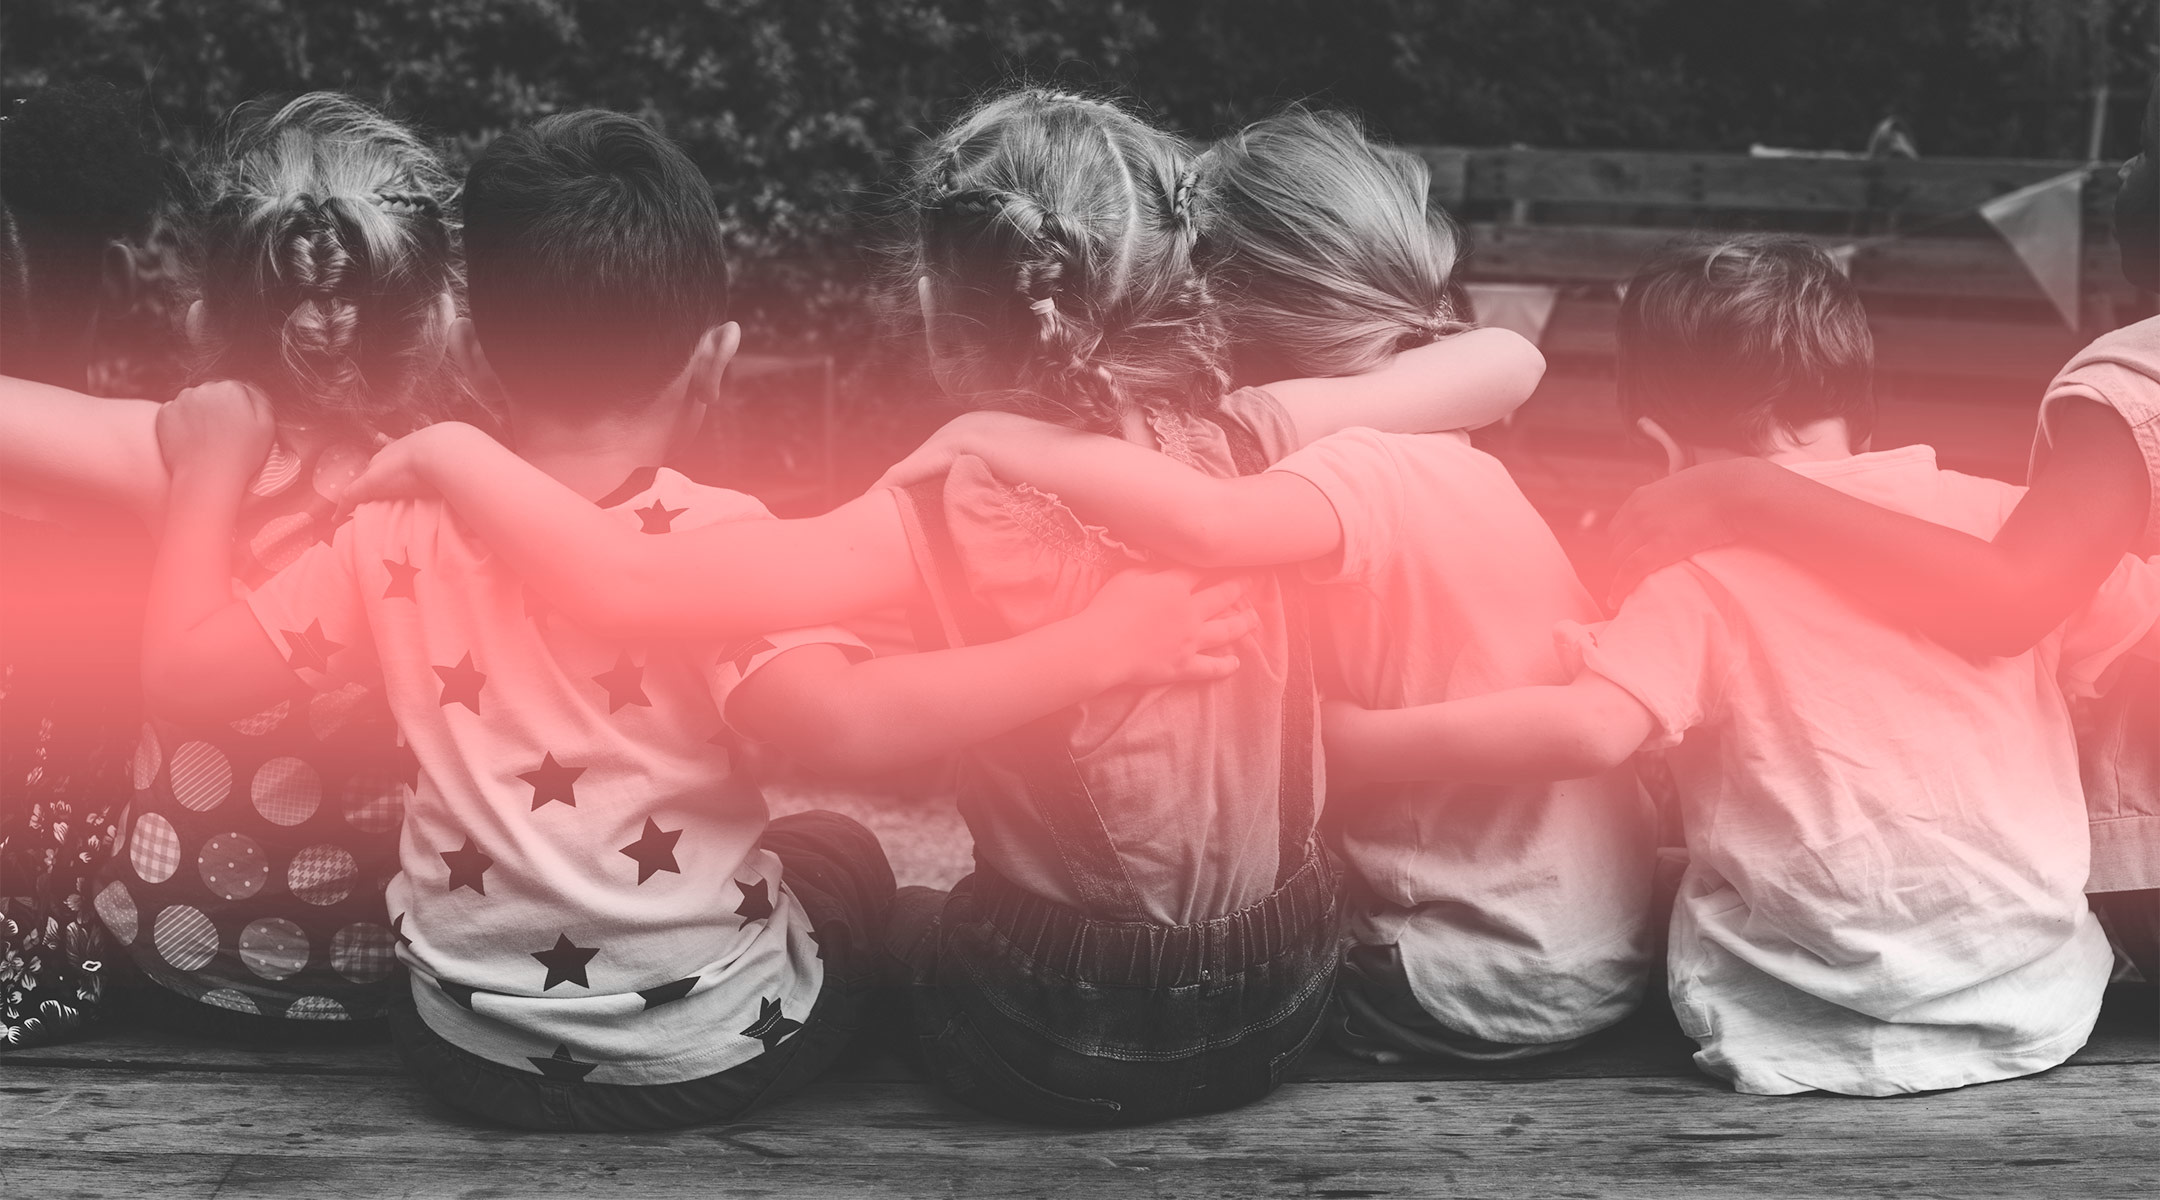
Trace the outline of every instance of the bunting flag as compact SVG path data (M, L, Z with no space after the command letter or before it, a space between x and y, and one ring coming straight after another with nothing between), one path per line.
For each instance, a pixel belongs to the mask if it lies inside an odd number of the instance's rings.
M1539 343L1552 315L1558 296L1558 288L1552 285L1511 283L1480 283L1464 284L1470 300L1473 318L1482 326L1509 329L1535 344Z
M2081 193L2087 170L2080 168L1999 196L1980 207L1979 214L2004 237L2069 327L2079 328L2079 312L2082 226Z

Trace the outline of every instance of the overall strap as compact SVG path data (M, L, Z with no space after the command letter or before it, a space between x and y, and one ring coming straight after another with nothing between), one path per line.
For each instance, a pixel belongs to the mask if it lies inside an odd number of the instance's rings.
M1289 881L1307 859L1318 815L1314 786L1314 730L1317 700L1308 617L1303 586L1292 569L1276 572L1286 620L1289 658L1282 703L1280 763L1278 781L1278 888ZM1258 474L1269 466L1268 459L1257 434L1239 419L1219 411L1209 417L1226 436L1234 465L1240 475Z
M1116 848L1071 750L1071 712L1044 716L996 740L1017 757L1031 806L1050 834L1085 911L1089 916L1112 921L1145 921L1141 895ZM967 580L944 506L944 478L940 477L913 485L896 493L902 520L920 563L945 643L954 647L991 642L1011 636L1011 629L976 595Z

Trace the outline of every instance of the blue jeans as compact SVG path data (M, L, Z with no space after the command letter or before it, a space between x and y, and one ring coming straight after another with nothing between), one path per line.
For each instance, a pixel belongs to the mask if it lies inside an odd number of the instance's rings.
M913 1056L942 1089L980 1110L1039 1123L1092 1126L1132 1124L1237 1107L1269 1094L1320 1032L1334 976L1342 918L1337 871L1319 847L1274 894L1243 911L1184 927L1104 921L1028 893L982 869L947 894L919 888L904 889L896 903L889 943L904 972Z

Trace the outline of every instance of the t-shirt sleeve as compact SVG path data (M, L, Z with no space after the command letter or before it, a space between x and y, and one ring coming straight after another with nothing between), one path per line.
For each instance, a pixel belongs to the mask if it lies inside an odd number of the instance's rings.
M1381 434L1368 429L1352 429L1329 435L1279 461L1271 470L1295 475L1314 485L1333 507L1342 533L1339 553L1308 562L1303 569L1306 580L1318 584L1373 580L1396 557L1401 517L1402 486L1400 465Z
M2087 604L2071 616L2062 627L2058 677L2065 694L2074 697L2092 697L2105 692L2115 663L2128 653L2151 654L2156 626L2160 626L2160 557L2145 560L2126 555Z
M365 605L358 544L364 537L358 519L345 521L329 542L314 545L248 595L246 602L266 633L304 684L318 690L331 690L353 682L375 687L379 682L379 670Z
M1579 659L1582 669L1599 674L1635 697L1652 715L1657 725L1643 750L1662 750L1678 744L1690 729L1714 719L1720 710L1730 658L1730 632L1697 569L1685 563L1652 574L1624 603L1613 619L1593 627L1564 623L1558 631L1563 659Z
M827 625L801 628L766 634L729 645L718 652L710 677L713 699L724 720L732 693L759 670L787 651L810 645L833 645L854 662L874 657L874 653L862 639L843 627Z

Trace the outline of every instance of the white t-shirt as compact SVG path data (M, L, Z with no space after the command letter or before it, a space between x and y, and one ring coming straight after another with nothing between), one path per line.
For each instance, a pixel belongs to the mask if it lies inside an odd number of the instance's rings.
M805 913L785 884L777 857L757 846L768 816L757 785L735 769L723 712L732 687L784 650L811 643L861 644L840 629L795 630L739 646L611 643L584 633L553 611L436 501L363 505L350 522L248 597L255 615L304 680L320 688L380 682L419 770L387 899L421 1018L449 1041L489 1060L556 1078L619 1084L665 1084L712 1076L781 1044L810 1010L822 981L822 963ZM648 469L600 503L629 527L655 535L725 521L771 518L756 499Z
M1697 1063L1745 1092L1776 1094L1818 1089L1868 1096L1944 1088L2031 1073L2060 1063L2086 1040L2110 972L2111 952L2084 899L2089 843L2066 696L2151 629L2160 600L2151 566L2128 558L2087 608L2025 655L1970 659L1878 618L1785 559L1751 547L1724 547L1652 575L1604 627L1579 637L1584 667L1623 687L1652 711L1683 802L1690 857L1670 931L1670 988L1680 1023L1700 1044ZM1871 503L1989 538L2016 504L2022 488L1937 469L1930 447L1913 446L1792 469Z
M1594 779L1509 786L1427 782L1370 786L1331 795L1345 858L1379 902L1353 918L1360 941L1396 944L1419 1006L1450 1028L1490 1041L1544 1044L1569 1040L1620 1020L1638 1001L1653 954L1651 883L1655 852L1654 822L1629 768ZM1321 439L1275 466L1312 482L1336 509L1343 536L1339 557L1313 565L1315 632L1338 676L1330 688L1366 708L1408 707L1568 679L1551 637L1557 621L1593 621L1599 615L1556 540L1499 461L1452 435L1397 435L1356 428Z

